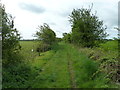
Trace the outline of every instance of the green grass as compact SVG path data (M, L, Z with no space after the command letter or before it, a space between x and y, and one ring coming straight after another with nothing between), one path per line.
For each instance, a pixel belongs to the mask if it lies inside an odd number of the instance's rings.
M27 62L31 61L30 62L34 60L34 58L37 58L35 57L39 55L36 51L36 49L38 45L39 42L35 41L20 41L20 45L22 46L21 50L20 54L21 53L25 60L23 61ZM31 51L33 48L34 51L33 52Z
M58 45L54 45L53 48L53 50L42 53L41 52L41 56L37 56L29 63L31 67L33 74L29 81L30 82L32 82L28 85L33 88L72 88L71 80L70 76L70 72L68 66L68 62L70 61L72 62L72 66L70 67L73 67L74 80L76 85L76 87L81 88L93 88L98 87L98 88L102 87L106 87L105 80L106 82L105 78L103 81L99 75L98 76L97 78L92 78L91 80L92 75L96 72L98 68L98 64L90 59L84 54L82 53L76 48L72 45L63 43L59 43ZM32 44L30 45L26 52L28 52L33 45ZM22 44L26 45L28 44L24 43ZM99 81L96 80L100 79L99 80ZM28 42L31 43L33 42ZM27 46L26 48L28 48Z
M104 77L110 73L108 72L115 71L114 67L106 67L110 65L112 61L113 65L116 64L116 60L118 53L117 41L109 41L103 44L99 47L91 49L86 48L82 48L76 47L73 45L62 42L55 44L52 46L52 50L41 53L40 57L36 51L35 51L38 46L39 42L33 41L20 41L20 43L22 47L20 53L22 57L18 57L22 59L26 63L22 63L13 65L12 64L10 68L3 68L3 76L4 74L3 80L4 82L3 87L6 88L75 88L73 87L82 88L106 88L110 87L114 88L118 86L108 84L110 80L109 78ZM104 73L100 72L97 72L102 69ZM31 49L35 49L32 53ZM104 68L100 68L101 66L105 66ZM107 60L102 62L101 61L105 59ZM92 59L96 57L98 57L94 60Z
M105 59L103 58L110 59L117 59L118 57L118 41L107 41L107 42L100 45L100 47L96 47L91 49L92 48L80 48L80 51L85 54L89 56L89 57L95 59L96 60Z
M41 65L41 69L44 71L40 71L38 76L35 79L33 84L32 85L33 88L54 88L52 87L56 88L55 87L59 88L60 87L64 88L68 88L70 87L69 76L67 65L67 61L64 59L66 59L65 56L65 52L63 52L63 49L65 49L64 46L62 48L57 47L54 49L58 49L58 51L52 50L54 51L49 51L45 53L44 52L44 56L41 56L37 58L38 62L40 62L44 63L43 62L46 64L42 65L40 64L42 63L39 63L39 68ZM37 63L35 66L38 65ZM61 47L63 45L59 46Z
M108 88L108 86L105 81L106 81L106 79L102 79L102 77L103 75L100 76L99 73L97 77L93 77L92 79L93 74L98 70L98 63L90 59L84 54L82 53L73 46L72 45L68 45L68 49L69 57L70 57L72 62L73 62L74 71L75 75L75 79L77 87L80 88L102 88L100 87L104 88L103 87L105 88L107 86ZM98 82L97 79L100 79Z
M69 75L67 69L66 71L67 67L67 62L64 58L63 54L62 53L61 46L57 45L55 45L53 46L54 50L49 51L42 53L41 52L41 56L38 56L38 53L34 52L31 52L32 47L34 49L35 49L38 43L31 41L21 41L22 49L21 53L25 56L27 61L29 61L29 63L28 63L31 67L33 73L28 81L32 83L29 83L29 87L38 88L47 87L45 88L56 87L70 87L69 84ZM65 82L62 81L66 80L65 81ZM62 57L62 61L61 59Z
M117 79L113 78L116 77L117 73L117 70L118 68L114 66L118 66L118 41L113 40L115 41L113 41L107 41L107 42L100 45L100 47L90 48L78 48L80 51L81 52L85 54L90 58L95 61L99 63L99 67L98 71L104 72L105 76L103 77L107 80L103 81L104 82L109 81L110 83L109 82L109 87L119 87L115 84ZM98 84L97 86L100 86L101 84L100 85ZM107 78L104 77L108 76L107 77Z
M9 78L13 82L6 83L6 86L15 87L34 88L73 88L73 84L75 84L77 88L104 88L109 87L108 82L109 81L105 78L105 74L101 73L94 75L98 69L99 67L99 63L88 58L87 55L77 48L72 45L61 42L61 43L53 45L52 48L53 48L52 50L41 53L41 56L39 56L37 52L35 50L38 44L38 42L34 41L20 41L22 48L20 53L24 56L25 59L23 60L27 63L15 67L17 68L10 72L13 72L14 70L16 74L17 69L19 71L19 75L15 76L14 74L14 79L9 77L10 74L11 76L13 75L8 73L11 73L9 72L4 74L7 74L6 77ZM16 83L16 78L21 83L17 83L13 84L15 81ZM106 48L108 46L104 45L100 47L102 47ZM34 52L31 51L31 49L34 49ZM73 78L70 77L73 76Z
M114 40L115 41L109 41L103 44L101 44L100 48L101 48L105 51L113 51L117 52L118 50L118 41Z

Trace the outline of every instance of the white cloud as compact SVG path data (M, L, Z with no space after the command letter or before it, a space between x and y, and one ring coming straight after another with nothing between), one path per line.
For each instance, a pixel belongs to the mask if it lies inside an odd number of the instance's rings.
M37 6L33 4L25 3L20 3L19 6L24 10L25 10L35 13L39 13L37 14L42 13L46 10L42 7L38 6Z

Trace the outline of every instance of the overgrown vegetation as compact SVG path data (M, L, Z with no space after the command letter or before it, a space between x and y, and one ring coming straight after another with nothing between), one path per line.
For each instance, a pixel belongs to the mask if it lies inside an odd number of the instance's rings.
M92 47L100 45L98 44L102 42L103 42L103 38L104 40L107 35L106 31L105 33L106 27L103 27L103 21L99 20L99 18L95 15L97 14L92 14L91 11L92 11L92 7L88 9L83 8L79 9L73 9L73 10L69 17L69 20L71 24L72 29L71 33L64 35L63 35L66 41L74 43L78 45L80 45L86 47Z
M50 28L48 24L44 23L42 27L42 25L38 27L40 28L37 28L40 30L36 32L36 36L38 37L38 40L40 40L47 44L51 44L50 45L55 42L56 38L56 36L55 32L51 29Z
M44 52L50 50L52 45L56 42L56 36L55 32L51 29L50 28L48 24L44 23L42 27L42 24L40 27L39 25L39 29L38 27L39 31L37 31L35 36L37 37L37 41L38 39L40 43L36 50L38 53L39 51L39 56L40 54L40 52Z
M1 9L2 13L2 54L3 58L2 56L3 60L3 67L5 65L9 65L7 64L12 63L12 64L17 61L14 61L18 59L14 59L14 57L11 57L14 55L15 57L15 53L17 56L18 51L19 53L20 47L19 42L20 38L20 34L18 32L14 27L14 22L13 17L5 12L5 10L4 6L1 5L0 7L2 10Z
M104 76L104 79L109 79L110 82L115 83L119 83L120 79L119 81L120 76L119 71L119 57L118 53L119 53L118 49L119 45L118 43L119 39L116 38L113 42L113 40L110 41L105 39L106 35L107 36L109 35L104 31L108 28L104 27L103 26L103 21L99 20L95 13L95 15L91 13L92 7L88 9L83 8L79 9L73 9L73 10L70 16L70 20L72 29L71 33L63 33L63 40L68 43L71 43L80 48L80 53L81 51L85 54L91 59L96 60L99 64L99 68L96 72L96 76L98 73L102 73L104 72L106 76ZM118 27L117 29L119 30ZM103 44L104 43L106 44Z
M71 79L75 81L76 87L81 88L114 88L118 87L118 86L112 83L113 84L109 83L112 81L107 77L105 77L109 74L107 72L99 71L102 68L99 68L100 64L100 62L96 60L94 61L92 57L87 57L86 54L92 53L89 51L94 51L92 50L88 50L88 48L84 49L83 48L79 49L79 48L69 44L66 44L62 42L54 46L55 47L51 50L40 54L42 55L39 58L36 52L29 53L31 48L32 46L33 48L35 44L34 40L33 42L29 42L31 43L27 50L26 51L26 46L30 44L26 41L22 41L21 44L24 48L22 52L25 53L27 53L26 52L30 54L24 56L28 56L28 61L30 56L30 59L32 55L36 53L37 57L35 57L29 61L30 66L32 70L32 73L29 80L29 88L59 88L57 87L64 88L71 88L72 86L71 81L69 68L68 67L70 63L68 62L71 61L72 63L70 66L74 74L74 79ZM103 69L106 70L106 69L107 68ZM26 87L28 85L27 83ZM65 82L62 81L64 80ZM95 53L96 55L96 52Z
M11 15L7 14L5 11L5 9L3 5L0 6L1 10L2 16L2 77L3 75L2 80L2 85L3 83L2 87L5 88L17 88L24 87L25 82L28 80L28 76L30 75L30 68L28 64L24 63L24 60L23 55L20 54L20 51L21 47L19 43L20 38L20 34L18 32L16 28L14 28L14 21Z
M115 85L115 83L117 88L117 83L119 83L119 78L120 76L118 72L119 72L119 65L118 61L119 63L118 46L118 41L109 41L105 43L100 45L100 47L96 47L91 49L92 48L80 48L80 51L85 54L91 59L99 63L99 68L95 74L93 75L97 75L99 73L103 73L105 74L104 78L108 79L108 83L110 83L114 85ZM118 85L119 87L119 84Z
M113 40L109 41L104 39L107 35L108 34L104 31L107 29L103 27L103 21L99 20L95 13L95 15L91 13L92 7L88 9L83 8L79 9L74 9L71 14L69 19L72 25L72 29L71 33L63 33L64 38L56 38L56 35L54 31L50 28L48 24L44 23L43 25L39 26L38 30L36 33L37 40L29 41L20 41L20 35L17 30L14 26L14 21L13 17L5 12L5 8L1 5L0 7L2 11L2 43L3 41L2 48L3 56L2 60L3 66L2 71L3 79L2 77L3 88L119 88L120 78L119 64L118 62L119 58L118 51L119 46L118 45L118 40ZM101 43L104 42L106 43Z

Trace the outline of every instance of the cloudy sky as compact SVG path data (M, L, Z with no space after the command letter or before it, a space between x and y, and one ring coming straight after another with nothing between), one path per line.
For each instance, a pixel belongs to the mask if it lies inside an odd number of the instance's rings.
M75 8L83 8L81 7L88 8L93 2L93 7L92 11L93 15L97 10L97 14L96 14L99 18L99 19L104 21L104 25L107 25L107 31L110 36L107 38L117 37L118 31L113 28L118 26L118 1L120 0L1 0L1 2L5 5L6 9L6 12L12 14L15 18L14 20L15 24L15 28L17 28L21 34L21 35L23 38L24 39L31 39L35 38L33 36L37 30L38 25L43 25L43 23L45 23L49 24L50 28L56 32L57 37L62 37L62 33L67 32L67 33L71 31L71 27L69 22L69 18L68 18L74 7Z

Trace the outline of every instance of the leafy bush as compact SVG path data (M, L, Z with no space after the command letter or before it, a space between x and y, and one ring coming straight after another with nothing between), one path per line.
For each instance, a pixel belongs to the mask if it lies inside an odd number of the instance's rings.
M45 43L41 42L38 46L36 50L38 52L43 52L47 51L51 49L50 45Z
M116 83L120 82L119 81L119 76L117 72L118 72L118 42L116 41L108 41L105 43L100 45L100 47L96 47L95 49L95 47L91 49L92 48L80 48L80 50L81 52L86 54L87 56L93 60L96 60L94 61L98 62L99 66L97 72L93 75L97 75L98 79L100 78L98 77L104 77L103 83L104 82L106 82L110 84L112 81L112 83L114 82L113 86L111 87L116 87L115 84ZM103 76L99 76L102 74L99 75L99 73L104 73ZM100 80L96 81L94 82L100 82L98 81ZM101 82L100 86L102 84ZM100 85L96 86L97 87ZM107 87L106 85L105 87ZM104 88L104 85L103 86Z
M109 35L105 32L106 28L107 27L103 27L103 21L99 20L99 19L96 15L91 13L92 7L88 9L83 8L79 9L73 9L73 10L70 16L69 17L70 19L69 20L71 24L72 30L71 35L70 33L69 37L73 43L80 45L82 45L84 47L91 47L98 46L98 44L99 44L104 41L102 40Z
M3 66L4 66L11 63L18 62L19 62L19 57L18 58L15 56L18 56L17 54L19 51L21 46L20 46L19 42L20 38L20 34L18 32L16 28L14 28L14 21L12 15L8 14L5 12L5 8L4 5L0 4L0 8L2 15L2 19L1 17L2 23L2 52ZM15 57L15 60L14 58Z
M4 68L3 66L3 75L2 73L3 77L3 81L2 79L3 83L3 88L25 88L29 86L28 82L30 77L31 77L31 73L32 74L30 66L28 64L24 64L23 63L19 64L13 65L9 68Z
M37 31L35 36L39 39L37 40L40 40L45 43L50 45L54 43L56 39L56 35L54 31L50 28L48 24L44 23L43 25L39 26L38 27L39 31Z

